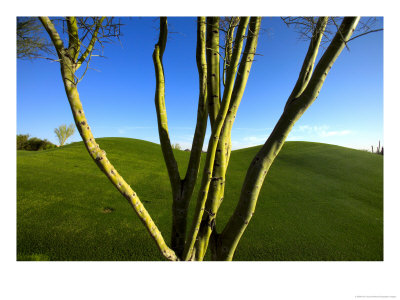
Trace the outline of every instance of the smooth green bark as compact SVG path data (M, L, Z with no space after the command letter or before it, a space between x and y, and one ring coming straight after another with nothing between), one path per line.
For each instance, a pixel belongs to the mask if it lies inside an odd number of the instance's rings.
M105 153L96 142L86 119L80 99L75 80L75 73L74 75L76 61L71 60L71 58L67 53L69 49L64 49L64 45L51 21L48 17L39 17L42 23L52 40L56 48L60 58L61 74L68 100L71 108L75 123L81 136L87 150L89 154L100 169L107 177L116 188L128 201L156 243L163 256L169 260L179 260L175 253L170 249L165 242L162 235L137 195L129 185L117 171L107 158Z
M207 248L210 237L215 228L215 218L219 207L223 200L225 183L225 177L227 166L227 152L230 141L230 136L224 136L222 134L219 140L216 152L213 170L213 179L211 183L210 188L205 207L206 214L203 214L196 246L196 260L203 260ZM231 102L232 94L234 87L236 75L240 59L244 38L250 17L242 17L240 20L236 36L234 49L230 59L230 63L227 70L225 87L223 97L223 101ZM251 45L254 47L254 43L257 39L258 33L256 26L251 26L250 31L255 30L255 35L251 35L247 41L244 53L241 61L241 65L248 64L251 66L252 60L250 61L248 56ZM226 129L226 119L222 120L225 124L222 129L222 132Z
M156 75L156 85L155 102L158 125L158 129L161 147L168 173L170 181L172 192L173 205L172 206L172 221L171 244L172 249L175 250L177 255L181 255L183 246L179 246L184 243L185 232L181 231L184 225L181 218L184 214L184 212L180 205L182 201L182 196L183 184L181 180L177 163L174 155L169 136L167 116L165 101L165 81L162 60L166 45L168 30L166 17L160 17L160 31L158 43L155 45L155 49L153 53L153 58Z
M220 109L221 98L220 93L220 64L219 41L219 17L207 17L206 22L207 23L206 30L206 47L207 69L207 86L208 92L207 97L208 109L210 120L211 128L214 128L215 123L218 113Z
M163 54L165 49L167 34L167 18L160 18L160 33L159 40L155 47L153 54L153 60L155 68L156 80L155 102L160 142L162 151L169 176L174 197L179 193L180 187L180 177L177 163L174 156L169 136L167 116L165 101L165 84L164 71L162 61Z
M181 197L174 201L173 212L174 226L172 234L172 240L171 247L181 256L183 253L186 235L188 208L196 182L199 170L201 154L204 141L207 124L208 113L207 108L207 69L205 53L206 49L205 44L205 17L199 17L197 23L197 38L196 59L199 75L199 95L196 127L191 150L187 171L184 179L182 183L183 184Z
M304 61L297 81L293 89L291 94L288 99L285 108L293 101L301 95L307 86L310 79L313 73L314 66L315 62L323 35L328 21L328 17L320 17L317 22L316 27L313 33L306 56Z
M77 88L77 79L75 73L83 62L90 58L104 17L98 18L89 45L82 54L77 21L74 17L67 17L69 43L66 49L50 18L40 17L41 21L56 48L60 63L63 82L77 128L92 159L122 195L127 199L154 240L164 257L169 260L203 260L208 247L210 247L213 260L232 260L237 246L254 212L261 187L270 168L295 123L316 99L330 69L350 38L359 21L359 17L346 17L314 70L314 66L323 34L328 21L328 17L319 17L297 81L287 101L283 112L273 131L249 166L235 210L222 232L217 234L215 225L218 211L224 195L226 173L231 151L231 131L246 85L256 50L261 21L260 17L241 17L236 32L233 49L229 48L234 36L233 26L228 29L226 51L226 71L220 79L219 36L219 17L197 18L197 38L196 59L199 75L199 96L197 114L197 122L188 166L185 177L181 179L170 141L165 103L165 80L162 60L166 46L168 31L166 17L160 18L160 36L153 53L156 81L155 104L161 146L171 185L173 198L171 248L165 243L163 237L138 197L129 185L115 169L95 141L83 111ZM186 232L188 208L198 174L208 115L210 119L212 133L210 138L203 172L191 227L187 237ZM221 99L220 90L220 81L224 81L224 91ZM242 55L242 48L247 26L247 41Z
M343 21L338 31L330 44L318 63L307 85L299 97L291 101L286 107L283 113L270 136L252 161L248 170L243 184L239 201L232 216L225 227L218 240L217 255L217 260L232 260L236 247L250 220L254 213L259 193L269 169L282 147L284 142L296 121L300 118L305 111L316 99L330 69L350 38L356 27L359 20L359 17L346 17ZM313 55L311 58L307 55L303 66L317 57ZM319 49L314 45L309 45L312 48ZM324 22L319 22L320 26L323 26Z
M87 46L86 50L82 53L81 57L77 60L76 65L77 70L89 56L90 57L93 50L95 44L98 39L98 33L101 26L101 25L105 19L105 17L101 17L97 23L96 23L94 31L91 39L88 46Z
M194 247L200 227L201 221L205 211L205 204L207 199L211 181L214 181L219 179L212 176L214 167L214 163L216 155L216 152L224 122L229 108L233 88L233 84L237 65L240 57L241 47L234 47L233 60L228 70L227 77L227 84L224 90L224 94L222 99L221 106L214 124L208 146L207 155L203 175L196 206L195 214L189 235L189 239L185 247L184 258L187 260L195 257L197 249L194 252ZM241 31L238 30L239 33L238 38L238 45L242 45ZM245 31L245 25L243 20L242 25ZM205 212L211 215L214 213L210 212Z
M225 38L225 55L224 60L223 73L222 78L223 84L225 87L226 77L226 70L227 70L231 60L233 48L234 36L236 26L237 26L240 19L239 17L230 17L229 22L228 30L227 30Z
M69 51L68 51L70 56L73 61L76 61L78 58L80 50L80 46L81 44L79 39L78 30L78 26L77 21L75 17L66 17L68 31L69 39L69 43L68 47Z
M196 57L199 74L199 95L197 117L197 122L193 140L191 153L186 174L182 181L172 149L169 137L168 128L167 117L165 105L165 83L164 72L162 62L162 55L165 50L166 46L168 32L167 29L167 18L160 18L160 31L159 40L155 47L153 57L156 73L156 95L155 99L160 140L161 145L170 180L173 195L172 216L171 247L176 253L178 257L182 256L185 244L188 207L196 181L199 169L201 155L207 123L207 107L206 102L207 98L207 68L205 54L206 50L205 43L205 17L199 17L197 21L197 42Z

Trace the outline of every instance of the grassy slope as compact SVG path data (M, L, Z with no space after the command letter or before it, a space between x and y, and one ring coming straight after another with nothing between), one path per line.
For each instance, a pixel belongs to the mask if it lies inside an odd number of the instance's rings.
M303 142L287 142L271 169L262 189L255 214L236 251L235 260L383 260L383 160L381 156L331 145ZM18 151L17 158L17 251L19 260L158 260L162 259L149 236L129 205L108 181L89 157L82 143L73 143L62 148L38 152ZM114 165L139 195L168 242L170 233L170 214L171 200L169 183L159 145L139 140L116 138L104 138L97 140ZM217 228L226 223L235 206L247 168L258 147L253 147L232 152L228 173L226 196L217 219ZM189 156L188 152L176 151L176 157L183 171Z

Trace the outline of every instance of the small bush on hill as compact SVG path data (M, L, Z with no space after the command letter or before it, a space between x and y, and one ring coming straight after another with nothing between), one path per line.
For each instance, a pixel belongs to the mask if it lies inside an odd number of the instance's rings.
M17 150L25 150L34 151L51 149L56 147L57 146L53 144L46 139L43 140L35 137L29 138L29 134L22 135L21 133L21 135L17 135Z
M19 134L21 135L17 135L17 150L22 150L26 148L28 143L29 135L30 134Z
M176 144L172 144L172 148L177 150L181 150L182 149L179 143L174 143Z

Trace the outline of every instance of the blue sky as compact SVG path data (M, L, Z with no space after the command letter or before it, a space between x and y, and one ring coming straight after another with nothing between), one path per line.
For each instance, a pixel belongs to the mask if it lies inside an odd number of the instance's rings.
M85 112L95 137L121 136L159 142L154 102L155 76L151 53L158 38L158 19L151 17L121 19L125 23L121 43L109 44L104 48L104 55L108 58L93 58L90 66L99 71L90 70L78 87ZM332 68L317 100L295 125L288 139L320 142L367 150L383 141L383 32L378 32L356 39L349 44L350 51L344 50ZM253 64L248 82L232 132L232 144L234 149L263 144L280 116L286 101L295 83L308 46L307 42L299 40L298 35L292 28L288 28L279 18L264 18L262 25L265 31L259 38L256 60ZM171 141L180 144L185 148L190 148L195 126L198 95L198 76L195 58L196 38L196 18L168 18L170 32L163 61L166 79L166 101ZM73 120L62 83L58 63L45 60L24 61L17 60L17 133L23 133L57 142L53 129L62 123L71 124ZM79 134L75 133L70 142L80 140Z
M330 264L315 262L306 266L292 263L277 264L273 263L241 264L238 270L256 275L237 278L238 265L220 265L213 270L222 285L236 287L232 289L215 289L210 285L210 292L222 297L257 297L268 294L272 298L298 298L304 295L309 299L340 299L362 295L396 295L398 263L399 193L398 188L399 150L398 100L399 62L398 57L400 24L395 0L380 2L369 0L358 1L338 0L333 3L314 0L296 1L253 1L244 7L241 0L218 1L206 0L191 5L181 0L135 2L114 0L112 5L107 1L69 1L69 5L47 0L37 2L22 0L5 5L2 18L3 42L15 46L14 17L24 15L125 15L257 15L384 15L385 19L385 221L385 262L378 264L367 262L352 264ZM142 18L142 24L128 24L124 29L132 32L121 38L124 48L110 45L104 53L110 58L93 60L93 67L103 72L90 71L79 87L86 113L96 136L116 136L118 127L153 127L149 132L136 128L126 135L146 139L150 136L157 142L157 133L155 128L154 87L155 82L151 56L156 37L155 23ZM382 42L383 33L376 33L351 42L351 52L344 51L332 69L317 100L295 126L292 137L312 127L322 135L323 128L330 127L324 133L331 136L323 142L347 145L329 131L351 130L358 134L342 136L347 144L361 144L366 149L383 135ZM56 293L71 298L78 294L103 299L118 296L124 297L131 292L132 281L138 283L143 291L152 290L152 294L162 297L174 284L169 280L182 273L182 266L135 264L136 272L132 273L132 264L101 264L58 265L46 264L38 269L15 263L15 214L7 213L1 220L7 247L2 247L2 265L7 272L7 288L12 293L32 298L51 299ZM61 82L58 65L47 61L15 62L15 47L0 47L6 72L1 73L2 83L6 90L2 108L6 113L1 119L5 141L15 141L15 124L18 132L25 132L55 141L53 129L60 124L73 122ZM290 30L280 25L273 29L274 36L259 38L259 51L263 54L253 66L248 85L233 132L233 138L255 140L267 134L278 118L296 79L307 46ZM193 71L185 74L193 91L185 101L184 113L191 122L184 127L193 127L198 88L194 57L194 25L188 24L179 32L186 32L186 36L174 35L169 39L164 60L167 68L167 105L170 127L180 108L174 105L174 70L169 68L186 64ZM7 172L2 173L2 181L6 192L3 199L15 199L16 183L16 153L13 147L3 147ZM196 284L210 272L198 264L184 270L189 275L182 279L187 290L197 288ZM176 59L172 53L173 45L184 39L188 43ZM15 201L3 201L7 211L15 211ZM87 286L114 286L114 289L88 289ZM260 88L260 97L249 98L257 93L251 86ZM74 285L74 289L64 289L66 280ZM261 78L256 78L255 71L265 69ZM179 133L177 128L170 128L171 133L175 138ZM141 50L141 58L135 57L132 52ZM263 20L263 27L273 27L267 20ZM251 109L259 103L263 104L256 112ZM17 104L5 98L14 99L18 91ZM47 284L46 289L41 288L44 277ZM22 280L26 288L21 290L19 284ZM143 280L151 275L156 281ZM185 87L181 82L179 96ZM319 140L309 134L308 140ZM270 282L269 287L265 290L265 282ZM287 289L288 281L293 288ZM112 99L101 97L113 95ZM142 83L134 82L139 77ZM103 100L96 104L96 98ZM332 283L339 288L332 289Z

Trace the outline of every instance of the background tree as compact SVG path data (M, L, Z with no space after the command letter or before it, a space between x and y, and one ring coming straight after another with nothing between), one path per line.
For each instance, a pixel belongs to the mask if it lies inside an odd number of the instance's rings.
M181 150L182 148L179 143L176 143L172 145L172 148L177 150Z
M46 41L44 34L45 33L38 19L33 17L17 17L17 59L31 59L40 57L51 53L52 45Z
M31 135L27 134L20 134L18 135L17 136L17 150L21 150L25 149L28 143L29 137Z
M240 17L225 18L222 23L219 17L198 17L197 22L197 43L196 58L199 75L199 94L197 122L186 174L181 176L170 142L165 101L165 79L162 58L166 48L168 32L167 17L160 18L159 38L153 53L156 81L155 103L161 147L170 180L173 201L171 246L167 245L162 235L135 192L116 170L94 139L83 110L77 87L85 72L79 78L76 72L85 61L88 66L95 44L107 35L100 35L110 28L106 18L84 18L66 17L68 46L60 36L52 20L41 16L40 20L49 35L56 50L61 68L61 75L77 128L91 157L116 188L129 202L148 231L164 257L169 260L203 260L208 247L214 260L232 260L236 248L255 210L259 192L270 167L283 145L294 124L317 98L328 73L343 49L347 46L360 20L360 17L330 18L326 17L289 19L290 25L299 22L299 27L309 35L309 46L295 86L289 96L281 116L271 134L249 166L235 210L225 227L217 231L216 220L218 210L224 198L225 179L231 151L231 132L234 120L242 98L256 51L261 21L260 17ZM211 136L208 142L207 152L194 214L188 234L186 228L189 204L197 178L207 122L208 117L211 125ZM315 62L323 40L326 49L317 63ZM82 46L85 39L90 41L83 51ZM223 71L220 75L221 65Z
M35 137L29 138L30 134L18 134L17 137L17 150L25 150L34 151L51 149L56 147L56 145L52 144L52 143L45 139L43 140Z
M62 125L60 125L57 129L56 127L54 131L59 141L59 146L63 146L68 138L73 135L75 131L75 127L74 124L70 124L68 127L64 124Z

